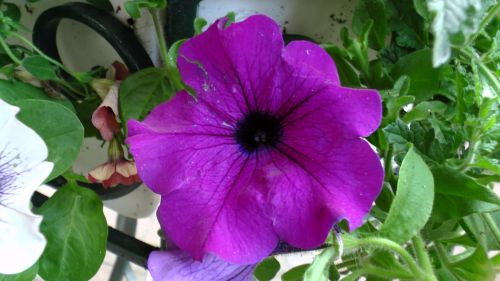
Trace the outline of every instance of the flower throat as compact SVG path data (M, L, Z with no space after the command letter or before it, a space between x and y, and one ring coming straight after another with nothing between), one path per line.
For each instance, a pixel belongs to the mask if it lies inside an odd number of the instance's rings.
M262 111L251 111L243 118L238 123L234 135L237 142L246 152L251 153L256 152L259 148L270 147L274 147L281 142L283 134L283 129L280 120L270 113Z

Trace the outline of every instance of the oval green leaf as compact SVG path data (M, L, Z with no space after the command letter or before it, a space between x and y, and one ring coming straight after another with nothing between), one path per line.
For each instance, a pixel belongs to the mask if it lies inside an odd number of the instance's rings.
M102 263L106 252L107 224L103 212L103 205L101 199L92 191L72 184L68 184L56 192L37 212L44 216L40 229L47 239L47 245L39 261L39 275L47 281L83 281L90 280L97 271Z
M19 101L28 99L45 100L52 101L63 105L69 109L73 112L75 112L73 105L68 99L64 98L53 98L47 95L42 89L26 83L20 82L13 80L6 80L0 79L0 98L6 102L13 105L17 105Z
M21 112L17 115L18 119L31 128L44 140L48 148L49 154L47 160L54 163L54 167L47 180L53 179L71 167L79 153L83 138L84 131L81 123L75 114L64 106L54 102L42 100L22 100L15 104L21 108Z
M124 124L131 119L136 119L141 120L157 105L169 99L173 94L167 79L165 70L157 68L147 68L130 75L121 85L119 98L121 119Z
M280 263L273 257L269 257L257 265L254 271L254 275L257 280L262 281L268 281L273 280L277 273L280 269Z
M417 154L413 146L406 155L401 165L396 194L388 215L381 229L381 234L390 239L401 244L409 240L419 232L423 228L430 216L432 210L434 197L434 182L432 174L428 167L421 157Z
M309 268L310 264L303 264L292 268L283 274L281 278L282 280L283 281L302 281L304 276L305 271Z
M56 72L57 68L48 61L43 57L39 55L34 55L36 56L32 56L25 58L22 62L22 66L35 77L41 80L55 80L58 78Z

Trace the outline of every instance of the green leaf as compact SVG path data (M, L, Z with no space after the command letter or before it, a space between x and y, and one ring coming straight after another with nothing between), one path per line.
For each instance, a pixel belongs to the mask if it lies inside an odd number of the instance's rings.
M185 88L189 90L190 90L188 86L184 85L180 76L179 70L177 66L178 51L180 47L187 39L182 39L177 41L169 48L167 56L168 65L167 66L169 73L169 79L174 85L176 90L180 90Z
M39 55L30 56L22 60L22 66L35 77L41 80L57 80L58 78L56 72L57 68L48 61L43 57Z
M428 167L419 155L418 155L412 147L407 153L401 165L397 187L397 192L387 218L381 229L381 234L386 237L401 244L409 240L419 232L424 226L431 214L434 197L434 186L433 177Z
M280 269L280 263L273 257L269 257L257 265L254 271L254 275L257 280L262 281L268 281L273 280L273 279L276 275Z
M495 225L499 225L498 217L500 212L496 212L491 214L473 214L463 218L464 229L469 236L474 242L479 244L486 252L494 250L500 250L500 241L497 241L492 229L490 228L485 220L484 216L491 215L492 218L497 217L497 221L494 221Z
M141 16L140 11L141 8L160 9L164 9L167 5L166 0L129 0L124 4L125 9L130 16L135 19L139 18Z
M410 87L408 91L408 95L414 95L416 102L424 101L430 98L434 95L439 92L442 73L441 69L437 69L432 66L431 59L432 54L430 49L422 49L402 57L395 65L391 72L391 76L396 79L403 75L407 75L410 79Z
M201 17L196 17L194 21L194 34L197 35L202 33L203 26L204 28L208 23L206 19Z
M325 49L335 62L338 72L341 83L343 86L358 87L361 85L358 75L351 66L345 58L349 56L345 50L338 47L334 45L327 44L321 46Z
M468 215L476 213L492 212L500 210L500 207L496 204L486 202L462 197L440 194L442 193L436 193L435 198L435 202L432 217L432 222L436 223L452 219L461 218Z
M17 23L19 22L21 17L21 13L19 8L16 4L10 3L2 3L2 6L4 6L2 10L3 15L10 18L12 21Z
M102 263L106 252L107 224L103 212L103 203L96 193L88 189L72 184L68 184L57 191L37 212L44 216L40 229L47 240L47 245L39 261L39 275L47 281L60 281L64 280L79 281L90 280L97 271Z
M437 113L442 114L447 109L447 105L442 102L438 101L424 101L415 106L411 111L406 114L405 115L402 119L404 122L409 123L412 121L417 120L423 120L427 118L431 113Z
M165 71L163 69L155 68L147 68L130 75L121 85L119 98L121 119L124 125L129 119L136 119L141 120L157 105L169 99L173 94L167 79Z
M329 281L329 270L332 263L332 258L336 255L336 251L334 247L329 247L320 254L315 257L313 262L305 272L303 281Z
M500 176L500 160L496 159L493 159L479 155L476 155L474 159L474 163L471 164L471 166L475 167L489 170L496 174Z
M447 62L451 55L452 46L459 47L463 45L469 37L477 31L478 27L488 8L497 1L493 0L428 0L428 9L435 14L432 25L432 30L435 35L432 60L435 68Z
M403 145L413 141L413 137L412 133L408 127L409 126L402 121L403 120L397 119L394 123L390 124L384 128L383 127L383 131L389 143L394 144L403 144Z
M0 79L0 99L1 99L10 104L15 105L20 101L28 99L45 100L55 102L64 106L73 112L75 112L75 109L72 104L69 100L63 97L59 98L54 98L49 96L41 89L26 83L20 82L13 80L6 80Z
M129 1L124 4L124 7L126 11L133 19L136 19L140 18L141 15L139 5L133 1Z
M366 22L367 18L373 20L373 26L370 32L368 39L368 45L375 50L379 50L385 46L385 39L388 32L387 27L387 23L385 2L381 0L362 0L357 2L358 3L354 12L352 23L353 32L358 35L361 35L363 31L363 26Z
M500 199L493 190L476 182L470 177L467 176L462 173L447 167L438 167L431 169L434 176L435 188L436 192L445 195L455 196L473 200L479 200L499 205L500 207Z
M308 268L309 268L310 264L303 264L292 268L283 274L281 278L282 280L283 281L302 281L305 273Z
M480 280L494 280L495 276L495 272L494 268L485 251L479 246L472 254L465 258L456 262L452 263L448 268L457 280L463 281Z
M84 83L88 83L92 81L93 79L93 77L91 73L87 72L72 72L72 76L78 80L79 82Z
M61 174L69 168L70 168L80 151L80 147L83 141L83 127L75 114L62 105L50 101L40 100L22 100L15 104L21 108L18 119L34 130L45 142L48 148L49 154L47 160L54 163L54 167L47 180L52 179Z
M0 281L24 281L35 280L36 276L37 275L39 266L38 267L38 262L37 262L29 268L24 271L20 273L9 275L0 274Z

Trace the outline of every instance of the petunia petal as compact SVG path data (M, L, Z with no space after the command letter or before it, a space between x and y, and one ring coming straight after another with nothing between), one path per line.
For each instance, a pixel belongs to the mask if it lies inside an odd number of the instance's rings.
M195 182L191 184L191 188L175 191L163 197L158 213L159 220L163 228L176 245L190 253L196 259L201 259L207 251L229 262L244 264L254 263L269 255L277 244L278 240L272 228L272 223L265 205L266 196L264 183L256 171L257 159L253 157L249 157L241 155L230 159L222 159L217 168L211 169Z
M139 174L146 185L159 194L164 194L181 187L186 186L193 182L203 174L210 162L217 163L216 158L225 159L234 153L235 146L231 128L224 127L220 120L208 109L197 102L185 92L180 92L170 101L162 104L155 108L143 123L133 120L128 122L129 135L127 142L131 147L131 151L134 156ZM233 147L233 150L228 150L227 147Z
M42 220L41 216L34 215L18 211L2 205L0 205L0 231L1 235L0 242L0 273L7 274L15 274L24 271L36 262L42 253L46 244L45 238L39 231L39 226Z
M324 78L317 76L311 68L304 66L286 64L282 72L280 86L276 88L274 98L280 98L279 107L271 109L283 120L283 125L290 131L301 132L305 129L312 127L313 130L322 130L324 135L332 139L341 138L355 138L368 136L376 130L381 122L382 112L381 98L377 91L368 89L358 89L346 88L325 82ZM307 132L303 132L303 136L307 137Z
M210 254L205 256L202 262L194 260L187 253L177 250L175 251L156 251L151 253L148 259L148 269L152 276L154 281L225 281L229 280L238 281L253 281L253 271L254 265L247 265L231 264Z
M221 107L233 117L238 119L245 112L251 109L255 109L260 95L264 95L268 93L271 86L275 68L279 64L283 43L280 27L271 19L262 15L255 15L242 22L232 24L225 28L226 19L219 20L203 33L187 41L180 47L178 64L183 80L194 89L200 101L216 107ZM228 123L232 120L224 120Z
M301 67L310 67L314 72L310 74L323 77L324 82L328 82L336 85L340 85L340 82L336 66L330 55L318 45L308 41L293 41L287 45L283 53L284 60L293 65L301 65Z
M370 210L373 202L380 192L383 180L383 170L377 155L365 140L356 139L342 142L329 142L325 140L319 140L311 146L307 139L297 139L283 145L272 154L273 164L266 167L266 178L270 186L279 186L279 190L275 189L271 195L271 201L275 222L274 227L280 238L296 247L307 248L313 248L323 243L332 225L342 219L347 219L351 231L363 224L363 218ZM294 206L299 212L290 212L290 206ZM297 231L297 229L307 229L307 231Z

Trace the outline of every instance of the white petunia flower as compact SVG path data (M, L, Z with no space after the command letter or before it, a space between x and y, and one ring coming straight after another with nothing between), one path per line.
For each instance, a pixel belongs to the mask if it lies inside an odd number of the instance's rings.
M36 188L47 178L53 167L52 163L44 161L47 157L48 151L44 142L37 133L19 121L15 116L19 109L0 100L0 274L13 274L21 272L27 269L36 262L42 253L46 244L46 240L39 230L42 217L31 212L30 207L30 199Z

